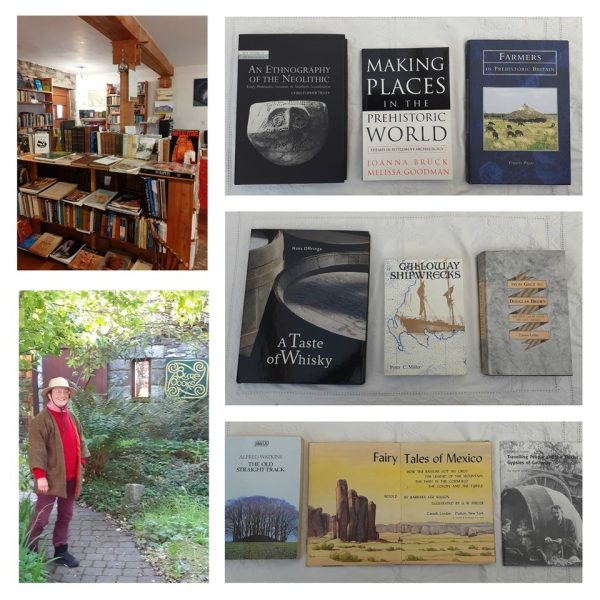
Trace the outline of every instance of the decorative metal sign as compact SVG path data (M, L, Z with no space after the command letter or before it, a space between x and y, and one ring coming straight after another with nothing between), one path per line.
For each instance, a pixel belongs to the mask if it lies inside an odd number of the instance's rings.
M202 399L208 397L208 362L203 360L193 359L169 359L166 361L165 374L165 396L170 399Z

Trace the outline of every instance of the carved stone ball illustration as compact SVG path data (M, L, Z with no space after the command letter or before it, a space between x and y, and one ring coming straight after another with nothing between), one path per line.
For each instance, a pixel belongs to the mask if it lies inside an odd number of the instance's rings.
M313 158L323 148L328 132L328 113L326 104L316 101L293 101L282 100L254 104L250 106L247 130L248 139L256 150L268 161L280 166L294 166L304 164Z

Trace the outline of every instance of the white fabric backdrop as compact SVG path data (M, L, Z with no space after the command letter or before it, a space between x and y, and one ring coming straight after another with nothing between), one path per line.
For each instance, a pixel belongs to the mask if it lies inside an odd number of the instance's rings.
M577 404L581 404L581 352L582 338L581 315L581 213L257 213L226 213L226 296L227 300L226 375L226 396L228 404ZM358 386L268 384L236 384L236 375L250 233L251 228L367 230L371 235L371 251L366 384ZM574 376L570 377L493 377L482 375L480 369L476 255L483 250L505 250L510 249L565 250ZM383 261L388 258L407 257L433 257L440 256L463 257L465 266L464 285L468 375L449 377L422 376L392 377L383 375L384 308L383 303Z
M412 17L374 18L275 18L226 18L226 193L258 195L275 194L344 194L348 195L411 194L486 194L499 195L522 194L582 194L582 48L581 43L582 21L578 18L536 17L528 18L486 17L418 18ZM238 37L239 33L330 33L345 34L348 41L348 166L347 181L339 184L233 185L237 80L237 59ZM571 138L571 158L572 184L568 186L510 185L471 185L466 182L465 151L465 44L468 39L523 39L568 40L570 56ZM452 181L362 182L362 137L360 52L362 48L430 47L450 46L451 99L453 132L454 175Z
M465 582L581 582L581 568L565 567L503 567L501 555L500 512L500 468L498 446L500 440L557 441L581 442L581 423L570 422L566 423L498 423L482 423L226 423L227 435L297 435L303 437L305 442L330 441L464 441L487 440L492 442L493 491L496 548L496 563L482 566L412 565L373 567L305 567L305 558L307 485L303 485L302 496L304 509L302 513L304 519L301 530L301 554L298 560L269 560L225 561L225 577L227 582ZM307 461L308 451L305 445L304 481L307 482L308 466Z

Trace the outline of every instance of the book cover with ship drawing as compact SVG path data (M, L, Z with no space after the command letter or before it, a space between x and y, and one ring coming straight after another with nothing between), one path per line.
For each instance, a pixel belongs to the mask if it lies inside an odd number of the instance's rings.
M299 523L302 462L302 438L291 436L227 436L225 447L225 558L229 560L246 559L294 559L298 557L300 527Z
M238 383L284 383L363 384L365 377L369 278L370 234L364 231L302 230L257 230L251 232L241 329L237 379Z
M503 564L507 566L532 566L577 567L582 565L582 446L579 442L549 441L500 441L501 485L501 507Z
M433 48L363 49L361 54L362 64L362 92L363 180L447 180L453 178L449 62L449 47Z
M386 260L384 264L384 279L385 317L384 330L384 374L389 375L464 375L467 370L465 339L463 276L463 260L454 258L414 259Z
M565 265L565 255L563 251L486 251L477 256L479 291L481 354L482 372L488 375L572 375L572 367L568 299Z
M495 562L492 496L491 448L490 442L477 441L473 442L408 442L310 443L309 448L309 467L307 557L307 566L374 566L390 564L486 564Z

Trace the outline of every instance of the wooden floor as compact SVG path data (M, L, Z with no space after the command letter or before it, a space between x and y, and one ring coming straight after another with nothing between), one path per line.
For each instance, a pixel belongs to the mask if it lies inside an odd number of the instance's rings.
M17 270L68 270L67 266L52 259L39 257L28 252L17 250ZM208 266L207 255L207 212L203 211L200 216L198 224L198 245L194 269L202 270L206 270Z

